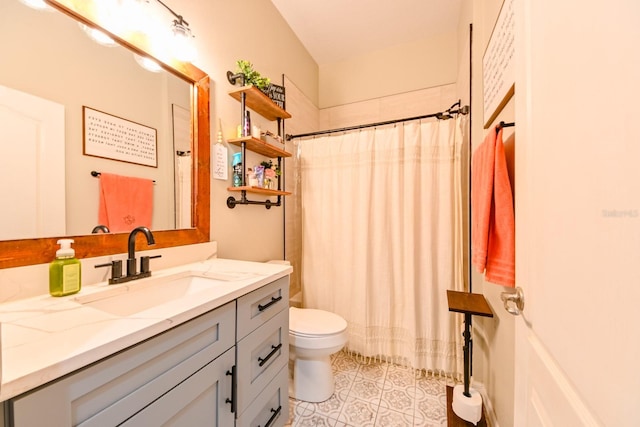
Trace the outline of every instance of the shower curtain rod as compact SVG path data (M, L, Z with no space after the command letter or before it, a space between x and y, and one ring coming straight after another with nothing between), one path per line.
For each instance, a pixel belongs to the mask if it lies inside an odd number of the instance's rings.
M288 141L292 139L297 138L320 135L347 131L392 124L402 122L434 117L440 120L445 120L451 118L455 114L461 114L465 115L469 113L470 110L468 104L460 108L461 101L458 101L445 111L436 113L413 117L374 123L341 128L294 135L286 134L286 140ZM459 108L454 110L457 105Z

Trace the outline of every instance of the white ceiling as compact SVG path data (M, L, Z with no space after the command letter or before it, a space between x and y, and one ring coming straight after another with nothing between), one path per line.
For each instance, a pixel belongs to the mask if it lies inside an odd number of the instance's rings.
M271 0L306 48L319 65L344 59L400 44L423 39L439 34L456 30L462 0Z

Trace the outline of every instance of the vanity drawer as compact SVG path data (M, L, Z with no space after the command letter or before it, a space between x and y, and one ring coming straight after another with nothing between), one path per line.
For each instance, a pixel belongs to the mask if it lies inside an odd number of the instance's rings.
M118 412L118 420L111 418L109 423L121 422L161 396L185 378L234 346L235 312L234 303L230 303L196 318L79 371L10 400L9 404L13 415L13 425L17 427L44 425L50 427L78 425L86 421L88 425L101 425L93 423L101 417L90 419L108 408L121 402L126 402L125 408Z
M264 324L237 344L237 362L238 414L241 414L272 380L283 367L288 366L289 354L288 333L288 310L284 309L279 312Z
M282 310L289 307L289 275L275 281L237 299L237 340L239 341Z
M230 411L227 401L232 395L232 387L227 374L235 361L235 354L234 349L230 349L224 354L208 364L119 426L124 427L156 426L171 427L199 426L220 427L234 426L234 414ZM95 424L97 427L113 425L114 417L107 417ZM113 408L113 412L117 412L119 408Z
M236 427L281 427L287 424L289 416L288 381L289 376L288 365L285 365L278 373L265 389L238 418L236 423Z

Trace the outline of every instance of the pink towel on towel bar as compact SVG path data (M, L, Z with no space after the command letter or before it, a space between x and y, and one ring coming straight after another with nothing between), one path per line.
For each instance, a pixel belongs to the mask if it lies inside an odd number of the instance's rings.
M113 232L128 232L139 226L151 227L153 207L153 181L149 179L122 176L113 174L100 173L100 182L99 223L105 225Z
M487 135L484 141L473 154L472 167L472 192L471 197L472 219L472 264L480 273L485 272L485 280L504 286L515 286L515 225L512 193L508 173L502 138L502 128L498 133L492 128Z

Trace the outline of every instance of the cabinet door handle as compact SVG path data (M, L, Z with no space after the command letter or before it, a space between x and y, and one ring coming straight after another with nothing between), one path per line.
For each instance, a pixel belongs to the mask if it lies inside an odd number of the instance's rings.
M272 345L271 347L272 349L270 353L264 358L258 358L259 364L260 368L261 367L275 354L281 349L282 345L282 343L281 343L276 346Z
M258 305L258 309L259 311L263 311L268 308L282 299L282 296L277 296L279 297L273 297L272 296L271 301L264 305Z
M235 382L236 376L236 366L234 365L231 369L226 371L226 375L231 377L231 397L226 399L225 403L229 403L231 406L231 412L234 413L236 412L236 380Z
M281 405L276 409L271 409L272 414L271 416L265 425L265 427L270 427L275 420L281 412L282 407ZM257 426L260 427L260 425Z

